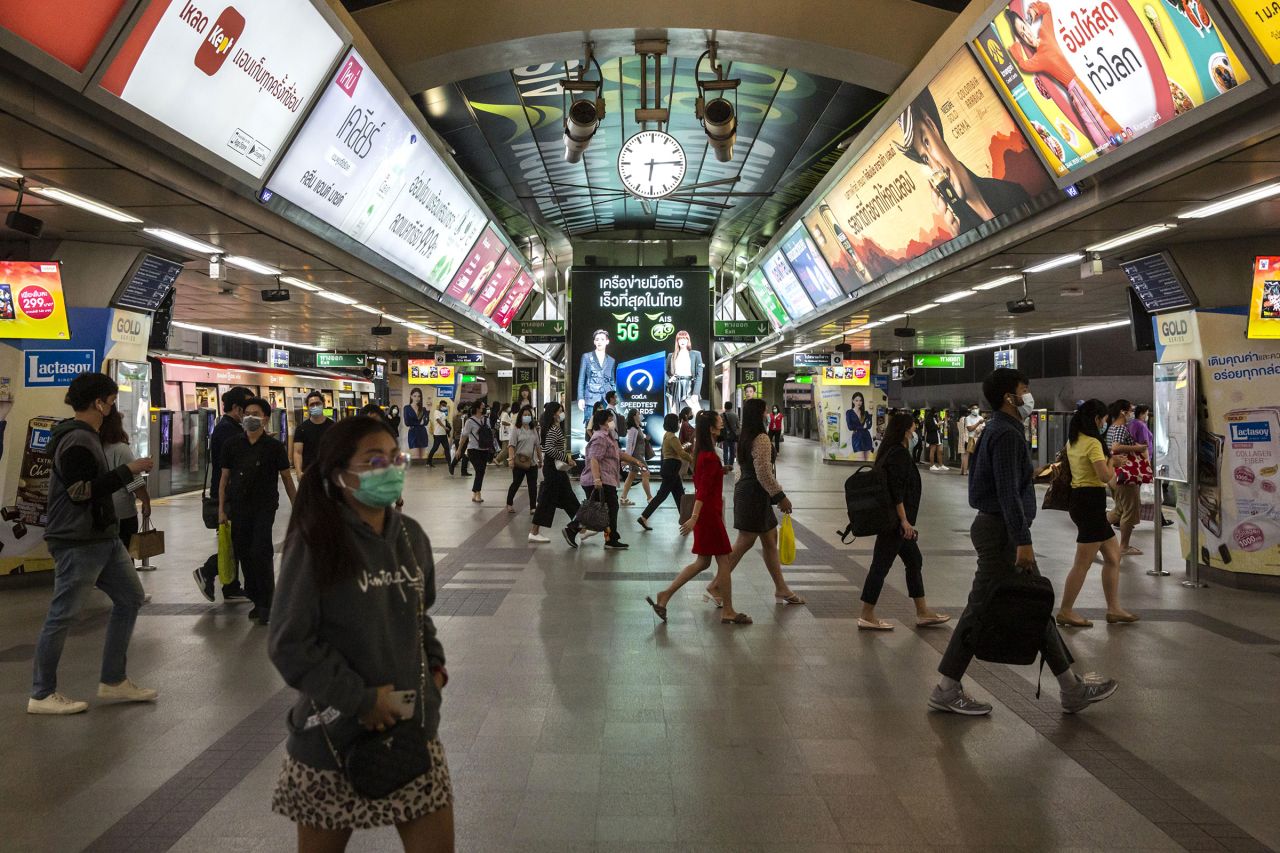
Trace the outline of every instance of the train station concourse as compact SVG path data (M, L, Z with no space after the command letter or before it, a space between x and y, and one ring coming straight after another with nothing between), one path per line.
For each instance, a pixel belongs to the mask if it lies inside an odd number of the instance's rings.
M533 851L1280 851L1280 6L1267 0L860 0L843 3L359 0L0 0L0 749L0 852Z

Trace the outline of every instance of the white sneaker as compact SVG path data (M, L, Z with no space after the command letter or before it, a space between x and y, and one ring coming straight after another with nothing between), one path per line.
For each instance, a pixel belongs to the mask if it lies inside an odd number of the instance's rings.
M549 543L550 540L546 537L539 534L529 533L527 538L529 542L542 544L543 543Z
M98 690L98 698L106 700L115 700L131 702L154 702L158 696L158 691L154 689L138 687L127 678L117 685L110 685L100 682Z
M939 465L937 469L937 470L942 471L948 471L950 470L948 466L944 465Z
M931 465L929 469L932 472L936 472L940 470L939 466L935 465Z
M87 711L89 706L87 702L72 700L59 693L55 692L42 699L28 698L27 714L46 715L68 715L81 713Z

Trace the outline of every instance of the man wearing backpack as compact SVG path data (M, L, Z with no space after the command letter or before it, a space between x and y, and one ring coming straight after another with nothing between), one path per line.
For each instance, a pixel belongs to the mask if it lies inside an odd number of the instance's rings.
M482 503L481 491L487 465L496 448L495 436L492 427L484 417L484 402L477 401L471 405L470 413L462 428L459 456L470 461L474 471L472 502Z
M973 716L989 714L993 706L966 695L960 681L974 655L974 639L980 630L990 597L1022 571L1038 576L1030 529L1036 513L1030 454L1022 422L1035 407L1027 376L1016 369L1001 368L988 375L983 384L983 392L994 412L972 456L969 484L969 505L978 511L969 533L977 555L977 570L966 607L959 619L938 669L942 677L929 699L929 706L937 710ZM1054 623L1050 608L1045 618L1041 654L1060 684L1063 713L1074 713L1113 695L1118 683L1110 679L1084 681L1071 670L1072 657Z
M723 428L721 436L723 447L723 456L725 469L730 469L734 466L736 458L736 449L740 424L737 414L733 410L731 399L725 401L723 415Z

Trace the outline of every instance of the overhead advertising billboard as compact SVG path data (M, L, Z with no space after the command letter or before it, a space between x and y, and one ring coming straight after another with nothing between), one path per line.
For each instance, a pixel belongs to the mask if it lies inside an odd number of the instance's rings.
M255 178L262 177L329 70L343 43L309 0L262 0L234 5L196 6L196 0L151 0L100 81L104 89Z
M533 290L534 284L534 277L527 269L521 269L515 280L511 285L498 303L492 314L493 321L501 328L508 329Z
M1204 3L1161 0L1032 0L1013 0L974 41L1016 106L1024 126L1058 176L1064 176L1236 87L1249 78Z
M815 305L820 306L842 296L843 292L839 284L803 228L798 225L780 244L794 272L804 287L805 291Z
M407 363L409 384L446 385L453 385L457 375L455 366L437 364L436 359L409 359Z
M17 339L69 339L67 314L60 275L60 265L52 262L26 262L0 261L0 338Z
M762 313L776 330L787 323L789 319L787 313L771 289L761 270L757 268L747 275L748 289Z
M711 333L709 269L659 269L639 267L571 271L572 297L570 302L569 409L568 420L575 448L582 446L585 424L596 402L603 402L609 390L618 393L617 411L623 415L632 408L639 409L654 445L660 440L662 416L687 406L697 410L710 407Z
M765 259L762 265L765 275L791 319L796 319L812 311L814 307L813 303L805 292L799 280L795 275L781 249L777 249Z
M446 294L468 305L496 267L506 248L491 224L482 233L446 289Z
M507 252L500 261L495 269L485 282L472 302L471 306L475 312L487 317L491 315L498 302L520 271L519 258L511 252Z
M1051 179L969 51L958 52L887 129L830 188L818 205L804 217L803 223L845 291L856 296L866 292L865 286L903 264L1025 204L1053 187Z
M74 70L83 72L117 15L125 5L125 0L40 0L40 2L0 2L0 29L8 30Z
M822 381L823 385L832 385L841 386L845 385L860 386L867 386L871 384L871 362L867 360L844 360L841 365L824 366L821 370Z
M1274 0L1231 0L1243 23L1272 64L1280 64L1280 5Z
M1250 304L1247 337L1255 339L1280 339L1280 257L1259 257L1255 259L1252 292Z
M269 181L268 188L413 274L438 292L446 289L476 243L488 220L399 105L355 50L349 52Z

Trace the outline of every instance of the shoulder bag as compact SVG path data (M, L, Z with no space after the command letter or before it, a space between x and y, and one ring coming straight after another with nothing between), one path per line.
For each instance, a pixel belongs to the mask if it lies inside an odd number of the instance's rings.
M219 511L218 500L212 497L209 493L211 483L210 479L211 457L211 441L206 453L206 468L205 475L202 485L202 521L207 529L216 530L219 525Z
M1060 450L1057 460L1049 466L1048 477L1049 487L1045 495L1042 505L1042 509L1065 511L1069 510L1071 489L1072 473L1067 455L1066 446Z
M608 506L602 498L599 488L593 490L591 496L581 505L575 518L580 528L592 531L601 532L606 530L610 527Z

